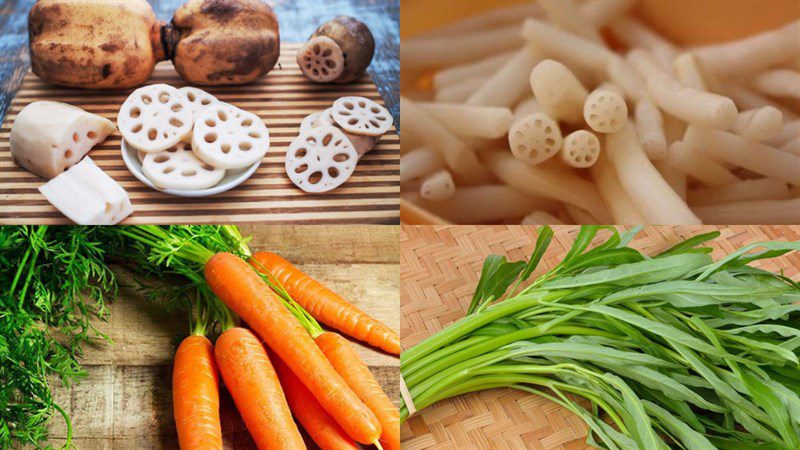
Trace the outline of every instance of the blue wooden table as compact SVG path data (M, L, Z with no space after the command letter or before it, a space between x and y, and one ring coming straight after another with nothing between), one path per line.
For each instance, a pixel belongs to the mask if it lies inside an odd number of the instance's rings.
M376 40L376 52L369 71L395 121L395 125L399 128L399 0L269 0L279 18L281 38L283 42L303 42L322 23L338 15L349 15L357 18L369 26ZM30 67L27 46L27 15L35 0L3 0L0 4L0 122L3 117L24 75ZM173 13L183 2L178 0L149 0L160 20L170 21Z

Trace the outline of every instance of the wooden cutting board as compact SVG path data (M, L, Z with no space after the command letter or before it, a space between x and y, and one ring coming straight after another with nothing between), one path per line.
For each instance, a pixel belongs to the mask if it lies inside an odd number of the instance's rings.
M68 411L73 420L74 444L82 450L107 450L178 449L177 438L172 415L172 395L171 382L173 357L178 344L190 331L185 311L168 312L161 304L148 301L127 272L117 270L126 286L121 289L117 300L109 305L109 322L97 322L98 328L109 335L113 342L86 348L82 363L89 376L72 389L63 388L53 379L56 402ZM398 226L353 225L347 227L257 225L240 227L243 234L253 236L250 246L253 251L267 250L279 253L301 269L394 330L399 330L399 305ZM399 358L353 341L353 346L368 365L386 393L393 399L399 398ZM224 395L221 410L225 449L256 450L254 445L229 396ZM63 420L56 413L51 422L51 444L57 447L63 444L66 430Z
M285 174L284 161L286 149L299 132L299 124L306 115L327 108L340 96L361 96L383 103L377 88L368 75L354 83L346 85L321 85L310 82L302 74L294 58L300 44L282 44L279 64L271 73L252 85L206 89L221 100L255 113L264 120L270 131L271 146L260 167L247 182L228 192L205 198L183 198L161 193L144 185L129 172L121 157L120 134L116 133L88 153L93 160L129 192L135 211L124 223L133 224L266 222L285 223L399 223L399 137L395 128L391 129L359 163L352 177L341 187L329 193L310 195L295 187ZM49 84L28 72L0 127L0 224L63 224L70 223L36 190L45 180L18 167L11 158L9 141L12 124L18 113L29 103L39 100L63 101L101 115L115 122L119 108L133 89L121 91L93 91L70 89ZM170 61L158 64L147 84L164 83L179 87L187 85L173 69Z
M505 255L510 261L527 260L533 251L537 226L404 226L400 235L401 343L406 350L464 316L479 278L484 258L490 254ZM433 405L406 421L401 427L401 441L404 450L450 449L469 450L487 449L576 450L592 449L586 443L586 427L579 417L545 398L509 389L494 389L444 400ZM656 254L689 237L718 229L722 236L706 245L715 249L711 256L716 260L749 243L770 240L797 241L800 237L800 226L665 226L661 227L645 227L632 242L631 246L649 255ZM569 250L579 229L576 225L554 227L555 234L531 281L555 266ZM793 252L775 259L756 261L753 266L772 271L783 271L785 276L796 280L800 273L800 254Z

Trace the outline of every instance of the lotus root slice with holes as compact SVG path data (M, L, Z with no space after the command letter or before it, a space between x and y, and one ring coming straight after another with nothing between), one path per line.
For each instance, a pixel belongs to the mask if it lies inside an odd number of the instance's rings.
M160 189L189 190L207 189L219 183L225 175L225 170L215 168L198 159L186 143L181 142L163 152L146 154L142 163L142 170L145 175L154 185Z
M238 169L250 166L261 160L267 152L270 145L269 132L265 124L258 116L230 105L221 103L207 108L199 115L195 124L192 142L192 149L199 159L214 167L222 169Z
M509 132L509 142L511 150L515 157L533 165L543 162L555 155L560 150L562 143L562 136L558 123L544 113L535 113L519 120L512 126Z
M120 109L118 116L118 127L124 139L133 147L146 153L160 152L169 148L176 144L191 133L193 123L191 105L186 97L172 86L161 84L155 84L137 89L127 98Z
M327 108L319 115L313 127L332 126L338 126L333 119L332 114L332 108Z
M623 98L617 93L613 91L604 89L597 89L588 96L584 105L584 119L591 129L597 132L604 133L614 133L621 130L627 121L627 106Z
M310 129L314 127L322 113L323 112L315 112L306 116L301 122L299 129L301 133Z
M219 103L219 100L211 94L198 88L190 86L186 86L178 89L187 99L190 102L193 115L193 121L196 119L200 112L211 105Z
M356 134L372 136L378 136L382 135L389 130L393 122L393 118L385 108L372 100L362 97L342 97L335 101L333 105L331 115L334 121L343 129L348 132Z
M291 143L285 159L285 167L287 175L295 185L306 192L315 193L327 192L341 185L352 175L358 161L358 155L351 142L347 138L342 131L334 127L317 127L302 133Z
M301 70L309 80L321 83L331 82L340 76L344 68L345 64L343 53L339 45L331 39L325 36L318 36L312 38L308 41L298 50L297 57L297 62Z
M562 159L569 165L576 168L588 168L595 164L599 156L601 147L600 141L596 135L586 130L579 130L570 134L564 138L563 145L561 152Z

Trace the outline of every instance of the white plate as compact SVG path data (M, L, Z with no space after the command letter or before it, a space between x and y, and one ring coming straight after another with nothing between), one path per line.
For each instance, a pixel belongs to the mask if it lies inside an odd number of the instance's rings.
M142 170L142 165L137 156L137 150L127 144L123 138L121 147L121 151L123 159L128 169L137 179L153 189L172 195L184 197L199 197L215 195L229 190L237 186L247 180L255 171L260 166L261 160L248 167L236 170L227 170L225 175L219 183L211 188L196 190L185 190L161 189L155 186L144 174Z

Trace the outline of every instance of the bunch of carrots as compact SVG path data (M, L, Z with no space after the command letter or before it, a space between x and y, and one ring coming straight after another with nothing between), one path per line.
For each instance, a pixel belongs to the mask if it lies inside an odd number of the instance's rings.
M258 449L304 449L305 445L293 418L298 421L322 450L357 449L357 443L374 445L385 450L399 450L399 411L383 391L367 366L345 338L333 331L325 331L319 323L392 354L400 355L399 338L395 332L307 275L278 255L267 252L252 253L236 227L226 226L173 227L131 226L117 230L140 257L140 265L173 272L188 278L195 293L192 332L179 346L174 361L173 384L174 414L181 449L222 449L222 437L219 412L219 391L221 381L230 393ZM219 326L221 333L214 344L207 336L213 326ZM237 316L246 323L248 327L237 326Z

